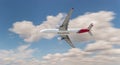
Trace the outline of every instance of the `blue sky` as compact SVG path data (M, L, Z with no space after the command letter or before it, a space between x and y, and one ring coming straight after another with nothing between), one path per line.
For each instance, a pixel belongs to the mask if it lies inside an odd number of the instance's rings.
M32 21L34 25L39 25L44 21L45 21L47 16L50 15L56 16L57 14L61 12L64 13L69 13L67 12L71 9L69 8L75 8L75 9L71 17L71 19L76 18L78 16L85 14L86 12L90 12L107 11L111 11L115 13L115 18L112 22L116 28L120 28L120 12L119 14L120 8L120 0L0 0L0 34L0 49L4 49L8 50L10 49L14 49L20 46L20 45L29 44L29 43L23 41L23 39L18 36L18 35L14 33L9 31L9 28L11 28L15 22L20 21L26 20L28 21ZM57 37L54 38L49 40L47 39L40 39L39 41L30 43L31 44L30 48L36 48L40 50L40 52L37 52L39 53L34 55L41 55L41 56L49 53L53 53L60 52L58 53L66 52L66 51L71 48L67 45L66 41L65 43L63 40L61 44L58 44L58 40L56 39ZM75 45L79 48L84 48L85 45L83 44L77 44Z

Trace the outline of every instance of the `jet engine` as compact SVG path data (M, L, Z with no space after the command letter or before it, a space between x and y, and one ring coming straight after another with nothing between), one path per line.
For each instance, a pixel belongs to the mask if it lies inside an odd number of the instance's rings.
M56 38L59 40L63 40L65 38L60 37Z

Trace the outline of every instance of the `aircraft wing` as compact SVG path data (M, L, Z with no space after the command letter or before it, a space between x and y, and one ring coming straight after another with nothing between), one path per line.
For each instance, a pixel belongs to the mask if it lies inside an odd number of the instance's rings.
M60 31L67 31L68 29L68 25L70 17L73 11L73 7L67 15L63 23L59 28ZM60 35L71 47L75 48L75 47L72 43L68 35Z
M60 35L72 48L76 48L75 47L71 41L68 35Z
M60 27L59 26L59 30L67 30L68 28L68 23L71 15L73 11L73 7L67 15L64 21Z

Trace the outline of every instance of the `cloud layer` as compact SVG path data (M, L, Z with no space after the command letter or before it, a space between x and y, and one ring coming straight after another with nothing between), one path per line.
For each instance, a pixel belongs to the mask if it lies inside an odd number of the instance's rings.
M48 54L45 56L44 56L42 60L40 60L34 57L33 52L35 52L35 50L33 49L29 49L28 47L30 46L21 46L18 48L17 49L17 53L16 50L8 50L10 51L2 50L0 51L0 55L2 55L2 57L0 59L1 63L3 63L2 65L7 65L3 62L11 63L9 62L14 62L10 65L15 65L14 63L16 63L19 65L61 65L100 65L120 65L120 48L119 48L114 45L120 45L120 40L119 32L120 34L120 29L113 27L113 25L111 22L115 17L115 13L108 11L98 11L100 12L91 13L87 13L81 16L79 16L71 20L70 19L69 28L87 28L90 23L94 23L94 26L92 30L94 37L91 37L88 33L82 34L71 34L70 36L73 42L74 41L80 42L84 41L88 41L94 38L94 42L89 43L84 49L76 49L78 48L69 49L67 52L63 53ZM54 37L56 35L54 34L45 34L38 32L42 29L49 28L56 28L56 25L63 20L64 16L64 14L61 14L61 13L56 16L48 16L46 21L45 21L41 24L36 26L30 21L22 21L14 23L12 28L8 29L11 31L17 34L25 40L23 41L29 42L33 42L42 38L44 38L49 39ZM18 55L23 57L22 58L21 60L21 57L19 62L19 57L17 57ZM21 53L26 52L23 54Z
M33 49L29 49L27 48L31 45L24 45L22 46L17 47L19 48L8 50L0 50L0 64L3 65L25 65L29 64L30 65L29 63L26 63L31 60L33 56L32 54L37 50ZM29 61L29 59L30 59L30 60Z
M94 52L86 52L76 48L72 49L71 48L68 52L60 54L61 53L52 54L48 54L48 55L43 57L44 61L44 64L46 65L50 64L51 65L60 65L58 64L67 65L115 65L113 64L119 65L120 64L119 59L120 61L120 57L118 56L107 56L107 53L106 55L104 54L105 55L101 54L101 52L96 55L95 56ZM114 54L113 52L112 54ZM120 49L119 50L120 52Z
M83 50L75 48L71 49L64 53L46 54L48 55L44 56L43 56L42 60L39 59L35 57L33 53L37 52L36 51L35 49L30 49L29 46L31 45L25 45L21 46L17 48L15 49L17 50L10 49L12 50L0 50L0 64L3 65L9 65L7 64L12 65L61 65L59 64L66 65L115 65L113 64L118 65L120 64L119 59L120 61L120 49L113 49L100 52L96 54L94 53L96 52L91 51L93 52L87 52ZM118 55L115 55L116 54Z

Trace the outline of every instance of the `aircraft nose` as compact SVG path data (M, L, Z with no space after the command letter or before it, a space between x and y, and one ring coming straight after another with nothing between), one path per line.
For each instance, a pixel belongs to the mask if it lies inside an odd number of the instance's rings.
M45 31L46 30L40 30L41 33Z

